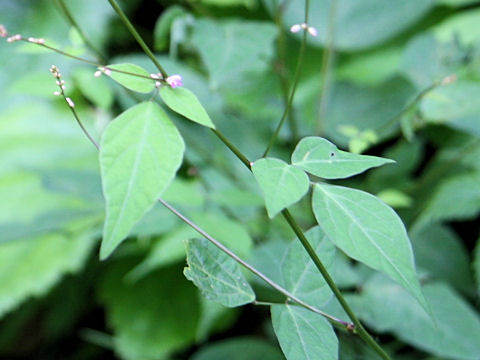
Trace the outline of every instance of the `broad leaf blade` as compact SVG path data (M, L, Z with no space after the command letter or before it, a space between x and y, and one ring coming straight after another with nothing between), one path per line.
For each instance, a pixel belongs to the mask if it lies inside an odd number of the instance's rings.
M188 267L184 269L184 273L185 277L195 283L200 289L205 297L213 301L218 302L227 307L234 307L246 304L255 300L255 294L243 275L239 266L235 261L226 254L221 251L207 240L203 239L196 239L188 240L187 245L187 259Z
M287 164L281 160L270 158L265 158L256 161L252 166L253 173L263 192L267 210L269 217L272 218L279 212L285 208L301 199L305 195L308 190L309 185L309 181L308 177L302 169Z
M297 306L283 305L273 305L271 309L273 327L283 352L288 360L303 360L324 359L333 360L338 359L338 340L329 322L321 316L310 311Z
M468 360L478 359L480 352L480 318L477 312L451 288L442 282L434 282L426 284L423 289L435 322L431 321L412 296L399 286L381 274L375 274L364 286L360 295L351 297L349 301L360 318L377 331L392 333L404 342L442 358Z
M397 214L383 202L374 196L362 191L339 186L315 184L312 202L313 210L318 223L333 242L349 256L375 269L385 273L398 282L414 295L422 306L428 311L428 307L421 291L415 268L412 248L404 226Z
M160 90L160 95L162 99L168 107L177 113L195 122L210 128L216 128L209 116L205 109L201 104L196 96L189 90L182 87L178 87L174 89L169 86L163 86Z
M112 69L127 72L125 73L114 71L111 72L110 77L117 82L128 89L136 92L145 93L149 93L154 90L155 87L154 80L150 78L150 74L146 70L141 67L137 65L133 64L123 63L125 64L117 64L109 65L105 68ZM131 73L143 76L143 77L134 76L126 73Z
M184 142L177 129L164 112L158 105L152 102L145 102L128 109L109 124L102 137L100 153L100 162L102 177L103 190L106 202L106 217L100 254L101 259L105 259L120 243L127 236L132 228L154 204L157 199L173 178L182 161L184 149Z
M339 150L334 144L323 138L319 137L306 137L299 142L292 155L292 164L296 165L302 168L306 171L316 176L328 179L335 179L346 178L361 173L370 168L375 167L394 162L393 160L372 156L355 154Z

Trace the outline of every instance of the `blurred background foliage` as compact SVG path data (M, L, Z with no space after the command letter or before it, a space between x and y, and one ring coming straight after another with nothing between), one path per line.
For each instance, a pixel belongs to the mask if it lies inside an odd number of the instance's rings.
M97 139L108 121L140 99L105 77L93 78L95 68L26 43L0 43L0 271L0 357L12 359L283 359L264 308L251 306L233 310L208 301L181 275L185 260L184 240L197 235L160 206L154 208L108 261L98 262L98 251L104 210L96 151L81 132L64 103L52 95L56 85L48 70L53 63L61 68L68 92L88 129ZM284 160L301 137L315 134L329 138L342 148L395 159L397 163L343 182L375 194L395 208L408 226L427 298L436 303L442 321L436 329L429 328L413 302L388 281L339 255L333 275L363 319L397 359L478 359L480 264L479 229L480 187L480 3L473 0L311 0L310 18L320 35L310 38L293 110L273 153ZM259 158L283 111L300 45L300 36L289 32L290 25L303 22L304 0L256 0L127 0L120 2L168 72L182 74L185 86L196 93L221 131L253 160ZM268 222L261 195L251 175L210 132L171 114L186 141L187 150L183 168L164 196L217 238L267 272L293 235L281 218ZM52 0L1 0L0 21L11 33L44 38L51 45L83 58L95 57ZM106 0L67 0L67 6L92 43L109 63L132 62L154 72L154 68L116 17ZM376 359L356 338L341 334L341 359ZM306 200L291 209L306 229L315 224ZM262 283L254 281L256 292L267 299L275 295Z

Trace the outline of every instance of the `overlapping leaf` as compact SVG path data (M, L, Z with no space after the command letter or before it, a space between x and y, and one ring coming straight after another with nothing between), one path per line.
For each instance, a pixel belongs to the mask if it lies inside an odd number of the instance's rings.
M398 282L414 295L421 305L428 311L428 307L421 291L415 268L412 248L404 226L397 214L383 202L374 196L365 192L344 187L321 184L315 184L312 205L317 221L330 239L349 256L375 269L385 273Z
M104 259L112 252L129 233L131 229L153 205L163 191L171 181L182 161L184 149L184 142L177 129L164 112L158 105L152 102L143 102L127 110L110 123L102 137L100 153L100 162L104 195L106 200L106 218L100 255Z
M144 93L148 93L154 90L155 86L154 80L150 78L150 74L146 70L139 66L134 64L125 63L121 64L116 64L108 65L107 68L109 69L120 70L118 71L111 71L110 77L117 82L128 89L137 92ZM134 76L139 75L141 76Z

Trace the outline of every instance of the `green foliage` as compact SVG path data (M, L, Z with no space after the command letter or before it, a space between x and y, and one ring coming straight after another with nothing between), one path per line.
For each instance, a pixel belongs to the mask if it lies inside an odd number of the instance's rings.
M370 156L354 154L340 150L333 144L325 139L317 137L306 137L299 142L292 155L292 164L300 167L313 175L327 179L333 179L346 178L360 173L370 168L393 162L392 160Z
M114 80L120 84L128 89L136 92L145 93L149 93L154 90L155 87L154 80L150 78L150 74L144 69L138 65L125 63L126 64L116 64L108 65L106 68L113 70L119 70L117 71L111 71L109 76ZM138 77L132 76L129 74L136 74L144 77Z
M272 218L285 208L301 199L307 193L309 186L309 181L307 175L299 168L287 164L280 160L271 158L265 158L256 161L252 166L252 170L259 185L263 192L267 210L269 217Z
M288 360L313 359L338 359L338 340L329 322L325 319L305 309L289 305L274 305L271 308L273 326L283 352Z
M423 307L428 311L428 306L422 294L415 269L412 249L404 226L400 219L393 210L377 198L372 195L361 191L338 186L315 184L312 204L316 219L333 242L349 256L389 275L412 293Z
M160 90L160 95L162 99L169 108L191 120L198 123L211 128L215 128L215 127L207 113L194 94L190 90L180 87L174 89L168 86L163 86Z
M239 266L235 261L212 244L207 239L193 239L187 241L187 261L188 267L184 269L184 276L196 284L207 298L228 307L234 307L246 304L255 300L255 294L243 275Z
M124 112L109 124L102 137L100 156L100 161L104 194L106 199L106 217L102 245L100 255L103 259L109 256L118 245L128 234L132 228L154 204L173 178L182 161L184 149L184 141L173 124L161 108L153 102L144 102Z

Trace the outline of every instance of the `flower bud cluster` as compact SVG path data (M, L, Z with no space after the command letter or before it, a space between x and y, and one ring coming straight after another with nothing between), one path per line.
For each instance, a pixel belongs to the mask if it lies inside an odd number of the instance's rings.
M106 75L106 76L110 76L111 74L111 69L110 69L106 67L99 67L97 71L94 74L95 77L99 77L103 74L102 73Z
M304 24L295 24L291 26L290 30L292 33L296 33L302 30L307 30L310 35L316 37L318 34L318 30L314 27L310 26L306 23L302 23Z

